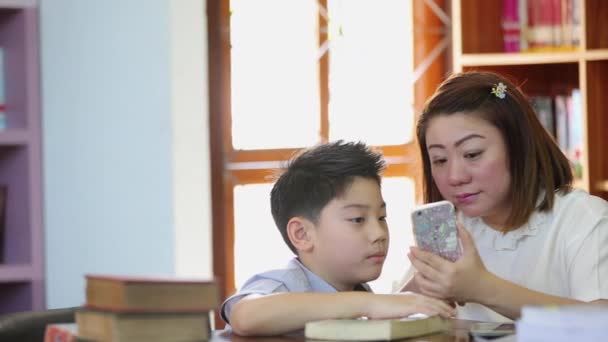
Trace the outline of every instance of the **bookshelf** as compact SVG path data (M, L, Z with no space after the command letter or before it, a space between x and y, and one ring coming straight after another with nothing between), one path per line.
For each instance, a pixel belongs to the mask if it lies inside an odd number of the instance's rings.
M575 181L575 186L582 188L595 195L608 199L608 153L604 149L604 137L608 129L608 99L605 95L608 91L608 11L608 1L600 0L576 0L572 2L580 12L580 35L579 44L575 48L537 52L504 52L502 22L503 0L451 0L452 22L452 62L454 72L473 70L495 71L511 77L520 84L526 94L547 94L574 89L580 89L580 109L582 124L582 149L581 153L582 177Z
M3 81L6 124L0 132L0 184L7 187L4 227L0 232L0 314L12 312L44 309L43 231L41 165L41 121L40 108L38 11L35 0L0 0L0 46L3 52Z

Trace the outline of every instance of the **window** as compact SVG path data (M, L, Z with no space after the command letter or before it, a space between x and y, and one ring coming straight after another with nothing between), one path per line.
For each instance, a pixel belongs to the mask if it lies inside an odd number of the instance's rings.
M370 284L378 292L390 292L393 281L403 274L408 263L406 253L412 239L408 213L421 193L417 149L413 141L414 103L413 94L420 96L420 90L414 90L412 8L419 1L391 0L217 0L208 2L209 24L210 92L214 221L214 270L223 287L223 296L229 295L254 272L283 266L292 255L284 244L272 219L269 206L270 176L299 149L319 142L340 139L364 141L382 150L388 165L383 181L383 193L387 206L391 245L383 273L379 279ZM436 78L425 85L426 97L433 91L438 82ZM443 70L434 72L443 76Z

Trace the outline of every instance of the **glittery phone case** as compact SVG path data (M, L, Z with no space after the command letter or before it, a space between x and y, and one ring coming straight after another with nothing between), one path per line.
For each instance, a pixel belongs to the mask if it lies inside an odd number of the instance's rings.
M458 236L454 207L449 201L441 201L423 205L418 207L413 211L411 216L414 235L417 246L423 250L431 252L451 261L455 261L461 256L462 252Z

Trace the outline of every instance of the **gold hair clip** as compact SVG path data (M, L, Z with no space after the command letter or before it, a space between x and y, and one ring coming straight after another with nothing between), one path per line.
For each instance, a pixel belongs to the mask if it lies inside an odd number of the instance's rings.
M506 95L507 86L501 82L499 82L496 86L492 88L491 93L495 95L497 97L501 99L504 99Z

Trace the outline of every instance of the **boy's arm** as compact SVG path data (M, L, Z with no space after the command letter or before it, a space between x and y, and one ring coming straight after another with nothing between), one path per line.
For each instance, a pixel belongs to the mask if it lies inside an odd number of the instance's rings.
M422 313L430 315L439 314L447 317L452 316L454 312L452 308L444 302L417 294L409 293L390 295L382 295L365 292L316 293L304 292L295 293L291 292L266 295L250 295L235 303L230 314L230 323L235 333L245 336L277 335L303 329L307 322L325 319L354 318L365 316L372 318L402 318L414 313Z

